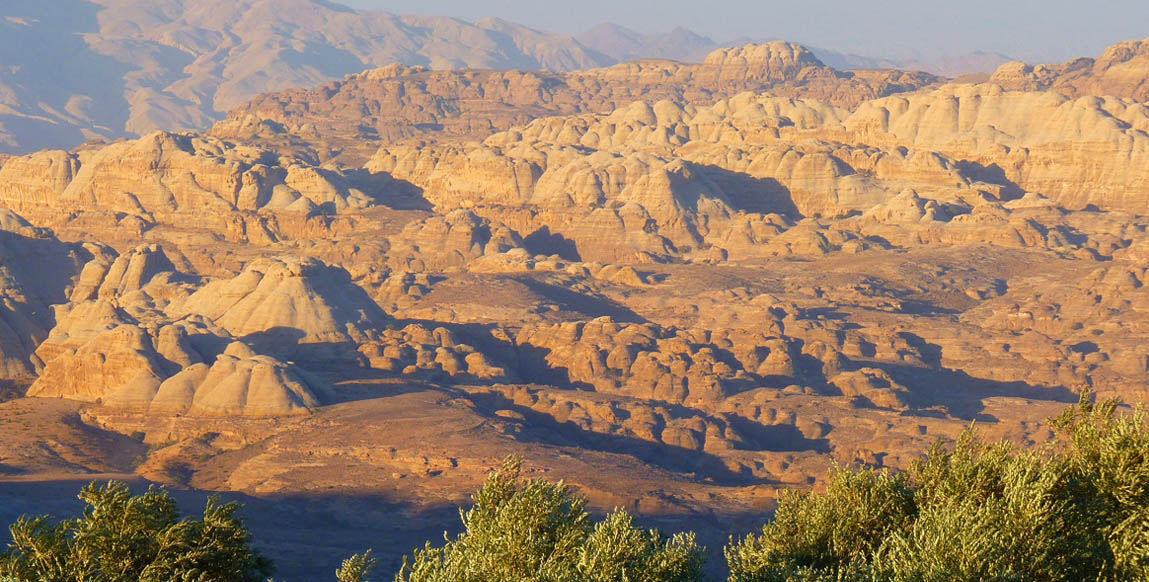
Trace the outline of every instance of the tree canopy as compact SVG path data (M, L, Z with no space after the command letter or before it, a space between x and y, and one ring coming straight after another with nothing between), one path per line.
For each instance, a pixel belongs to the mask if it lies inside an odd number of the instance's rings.
M1107 581L1149 580L1149 436L1144 410L1118 417L1116 400L1093 404L1087 391L1079 403L1051 422L1061 437L1049 446L1026 450L1007 443L987 444L970 428L951 449L938 444L907 473L894 474L887 471L834 469L825 492L789 493L782 497L775 518L758 533L733 542L726 550L731 582L828 581L886 582Z
M521 479L521 458L511 457L499 470L492 473L484 485L473 497L473 508L460 512L465 531L453 539L445 536L445 544L436 547L429 544L415 552L396 577L396 582L478 582L501 581L544 582L690 582L702 579L703 550L696 542L694 534L678 534L668 537L656 531L638 529L625 511L617 510L595 524L586 509L586 500L575 496L565 483Z

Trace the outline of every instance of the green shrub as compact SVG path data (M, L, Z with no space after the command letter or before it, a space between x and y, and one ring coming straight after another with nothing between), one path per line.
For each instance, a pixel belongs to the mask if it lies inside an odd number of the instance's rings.
M238 506L232 503L221 504L214 498L208 501L202 519L181 519L176 503L167 492L153 488L139 496L132 496L126 483L110 482L102 486L93 483L83 488L79 496L86 504L82 517L55 522L47 516L20 518L9 528L13 539L7 551L0 555L0 576L27 582L73 582L90 580L104 582L168 582L172 581L223 582L256 582L264 579L271 572L271 564L252 548L250 532L236 514Z
M1074 565L1080 558L1064 494L1065 463L1033 453L1017 453L1009 446L985 446L968 435L959 440L956 451L947 454L936 450L916 470L919 517L907 528L890 533L876 559L876 579L895 581L927 580L950 581L1083 580L1081 569Z
M343 561L341 566L336 573L336 578L337 582L366 582L368 576L376 567L378 562L373 556L371 551L369 550L362 554L355 555Z
M1149 428L1144 410L1118 417L1116 400L1093 404L1087 391L1079 403L1051 422L1060 438L1052 445L1025 452L1005 443L992 446L980 441L972 429L965 432L951 450L938 445L904 477L869 470L833 472L826 492L783 495L774 522L766 525L761 534L734 541L725 549L732 582L819 581L928 582L1024 582L1149 580Z
M521 459L511 457L493 474L473 497L474 505L470 510L460 512L465 531L453 539L446 537L443 547L433 547L430 543L415 552L412 560L406 560L396 582L608 582L687 582L701 579L702 551L692 535L678 535L668 539L654 531L639 531L625 512L617 511L596 526L587 511L585 499L574 497L565 484L521 479Z
M699 580L703 562L701 551L693 533L679 534L667 538L655 530L642 530L635 527L631 516L624 511L616 511L597 524L581 548L577 565L578 579L588 582L674 582Z
M725 550L731 573L730 580L735 582L828 581L864 579L873 556L885 538L892 532L908 526L917 510L905 475L867 469L855 472L835 468L825 493L786 492L781 498L774 522L765 525L760 535L751 534L739 543L733 543Z
M1149 427L1149 418L1143 408L1123 417L1116 416L1117 400L1110 400L1094 406L1084 398L1082 404L1067 411L1054 421L1054 427L1067 436L1069 453L1066 457L1068 480L1065 494L1071 502L1071 524L1076 530L1078 544L1090 548L1092 563L1100 565L1103 576L1113 580L1149 580Z

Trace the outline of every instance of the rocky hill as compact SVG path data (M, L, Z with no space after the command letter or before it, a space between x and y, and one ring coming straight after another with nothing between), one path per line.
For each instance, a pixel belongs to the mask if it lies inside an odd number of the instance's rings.
M662 60L641 60L602 69L561 73L502 71L434 71L395 65L362 73L313 89L302 89L264 95L232 111L227 120L216 125L211 133L227 139L264 140L278 149L292 148L291 135L308 142L323 157L350 153L354 159L375 144L408 140L483 139L492 133L545 116L608 112L636 101L652 102L665 99L685 104L707 105L743 92L764 92L794 98L813 98L851 109L866 100L929 86L940 82L932 75L892 70L841 72L824 65L806 48L786 41L716 50L698 65Z
M1072 98L1086 96L1106 96L1131 99L1138 102L1149 102L1149 85L1146 80L1149 69L1149 39L1119 43L1110 47L1098 58L1081 57L1062 64L1053 64L1032 66L1021 62L1011 62L1003 65L991 76L990 81L1012 90L1045 90L1057 92Z

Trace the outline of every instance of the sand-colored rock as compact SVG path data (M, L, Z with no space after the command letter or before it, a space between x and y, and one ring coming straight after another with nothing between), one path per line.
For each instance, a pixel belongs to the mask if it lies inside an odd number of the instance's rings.
M1052 91L1074 98L1087 96L1127 98L1139 103L1149 101L1149 39L1118 43L1111 46L1098 58L1081 57L1062 64L1046 64L1033 66L1020 62L1005 63L990 77L989 82L997 84L1008 90L1033 91Z
M157 223L199 234L206 228L215 236L229 240L268 244L331 227L328 217L373 206L375 201L343 173L315 167L304 160L277 156L265 150L243 146L200 135L157 132L135 140L84 149L77 153L47 152L12 158L0 171L0 204L23 214L36 225L85 233L96 223L101 229L118 231L117 238L137 241ZM389 195L384 185L372 194Z
M789 338L768 336L748 331L723 330L719 331L663 329L650 325L616 323L606 317L584 323L571 322L552 326L534 326L525 328L516 339L521 351L542 352L532 358L542 358L549 369L537 368L542 362L529 360L523 365L535 367L536 378L550 382L592 385L596 391L666 402L681 403L705 409L740 391L771 383L793 383L799 374L793 362L797 349ZM556 373L566 377L552 377Z
M234 278L208 282L170 310L174 316L201 315L211 319L235 337L246 338L275 353L309 359L321 358L348 348L353 352L356 344L366 342L371 332L387 323L388 318L363 290L353 284L345 270L328 266L316 260L286 257L254 261Z
M716 51L703 63L687 64L670 61L640 60L607 68L567 73L487 71L434 72L415 67L391 66L358 74L314 90L295 90L260 97L232 111L227 120L216 125L212 133L227 138L242 138L289 146L289 134L326 144L323 150L338 146L340 152L362 152L363 145L419 138L485 138L493 133L546 116L609 112L637 101L654 102L668 100L684 104L707 105L748 91L794 98L814 98L851 108L865 100L935 84L939 80L931 75L898 71L838 72L822 64L805 48L791 43L776 42Z
M79 273L81 264L88 258L88 252L77 245L64 244L53 238L50 232L32 226L20 216L8 210L0 210L0 378L7 380L27 380L40 371L43 362L35 355L36 347L46 338L54 323L51 305L65 302L67 288Z
M145 215L177 211L210 213L231 210L286 210L307 213L328 204L335 212L350 207L361 208L370 204L365 195L357 191L341 190L315 169L294 165L283 168L273 168L260 163L267 155L260 151L233 148L219 141L192 135L153 133L141 139L101 148L84 163L73 180L60 195L62 199L87 208L106 208L112 211Z
M306 381L300 379L290 366L234 340L228 330L197 312L173 317L163 311L194 298L195 278L176 272L162 248L147 244L118 257L98 256L85 266L68 304L56 307L56 325L35 351L44 368L29 390L29 396L65 398L100 403L114 408L207 416L231 415L257 416L302 413L318 405L318 399Z
M405 376L435 374L482 382L496 380L507 381L515 378L514 371L493 361L485 354L458 340L450 330L442 327L431 329L419 324L409 324L403 328L384 331L377 340L360 347L360 351L367 359L371 368L388 372L400 373Z
M408 224L401 233L391 239L387 255L388 262L396 271L408 271L443 270L450 267L460 267L477 258L506 252L522 246L523 242L520 236L514 231L502 224L493 224L464 209L459 209L443 215L437 215Z
M1149 154L1149 115L1142 104L1115 98L1084 97L1074 100L1052 93L1005 92L993 85L968 86L958 85L912 96L881 99L865 104L843 122L847 140L857 143L901 145L931 150L977 166L988 176L996 173L1024 189L1046 195L1067 208L1078 209L1090 206L1133 212L1142 212L1149 179L1139 169L1147 166L1141 161ZM1088 189L1076 185L1089 182Z
M160 384L148 411L186 412L191 415L206 416L262 416L306 413L320 404L312 388L287 365L271 357L256 355L247 345L233 341L210 367L207 363L193 364Z

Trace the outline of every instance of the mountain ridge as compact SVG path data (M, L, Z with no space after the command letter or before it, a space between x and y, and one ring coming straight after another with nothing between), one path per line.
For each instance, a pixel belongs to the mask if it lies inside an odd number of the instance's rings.
M30 0L14 0L0 26L0 152L21 153L51 147L74 146L88 139L112 139L157 130L204 129L233 107L260 93L312 85L397 61L439 69L464 67L567 70L612 64L609 58L587 50L571 37L548 34L508 22L490 19L473 23L447 17L403 16L380 12L360 12L336 4L314 0L240 0L222 7L208 0L63 0L67 6L44 7Z

